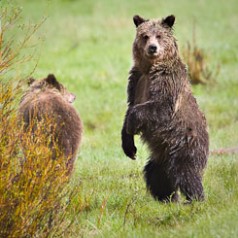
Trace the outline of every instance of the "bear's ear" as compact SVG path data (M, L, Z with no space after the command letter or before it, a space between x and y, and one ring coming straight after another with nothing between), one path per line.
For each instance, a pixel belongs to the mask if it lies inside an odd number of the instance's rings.
M27 81L28 86L32 85L33 83L34 81L35 83L35 79L31 77L31 79L30 77Z
M49 74L45 80L47 83L53 86L59 90L60 90L60 84L59 83L53 74Z
M138 15L135 15L133 18L134 23L137 28L140 24L141 24L146 21L146 20Z
M164 19L162 19L162 25L164 25L164 26L172 28L172 27L174 24L175 20L175 16L173 15L169 15L171 16L168 16Z

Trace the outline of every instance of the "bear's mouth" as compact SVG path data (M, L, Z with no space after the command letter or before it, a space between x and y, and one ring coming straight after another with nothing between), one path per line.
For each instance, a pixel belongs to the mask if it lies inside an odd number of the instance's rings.
M153 59L157 57L158 56L158 52L157 51L155 52L151 52L147 51L146 56L149 58Z

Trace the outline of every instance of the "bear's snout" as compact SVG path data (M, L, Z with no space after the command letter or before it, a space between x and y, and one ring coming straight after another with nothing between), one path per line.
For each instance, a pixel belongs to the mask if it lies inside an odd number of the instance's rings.
M149 45L148 49L148 53L151 54L153 54L157 52L157 46L154 44L150 44L152 45Z
M68 101L69 103L73 103L75 101L76 97L76 95L75 95L71 93L70 93L68 97Z

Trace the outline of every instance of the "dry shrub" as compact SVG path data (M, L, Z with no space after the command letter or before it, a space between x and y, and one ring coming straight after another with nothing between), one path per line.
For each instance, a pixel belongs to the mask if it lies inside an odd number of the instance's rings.
M17 111L18 99L17 95L21 95L21 78L15 76L12 80L9 76L9 71L14 71L16 66L25 62L30 59L30 56L22 59L20 50L23 50L31 36L25 34L24 44L15 44L8 38L4 38L8 26L14 26L19 12L1 9L1 17L3 25L0 29L0 132L0 237L62 237L64 232L66 232L75 219L70 213L80 212L82 205L79 186L71 184L67 171L66 164L67 159L61 154L56 142L52 141L47 133L43 133L45 128L52 127L53 123L50 119L40 122L36 128L34 123L30 124L29 130L24 131L17 118ZM52 154L56 152L56 159L52 159ZM54 145L54 150L50 149ZM34 29L31 34L35 33ZM9 14L13 14L9 18Z
M45 237L57 235L67 229L71 225L73 217L71 219L67 216L71 209L80 211L80 202L71 204L71 201L80 196L80 191L78 187L71 187L66 166L66 159L58 150L56 159L52 160L52 151L49 145L50 141L46 134L42 133L43 124L34 130L34 137L30 131L24 133L18 128L15 115L10 113L1 125L1 138L5 138L1 140L0 175L0 206L1 210L0 219L0 237ZM50 126L48 123L44 122L44 126ZM22 142L24 142L24 150L22 150ZM58 149L55 145L53 149Z
M210 69L207 62L208 60L208 56L205 52L205 51L198 47L196 40L195 30L194 26L193 33L193 38L191 43L187 41L187 45L182 49L182 53L184 60L188 67L188 71L191 84L205 84L209 83L214 82L219 72L219 65L217 66L216 67L215 71L210 70Z

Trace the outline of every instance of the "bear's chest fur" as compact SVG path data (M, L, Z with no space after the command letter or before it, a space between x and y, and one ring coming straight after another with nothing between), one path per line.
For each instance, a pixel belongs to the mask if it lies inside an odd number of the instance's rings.
M151 81L148 75L147 74L143 74L139 79L136 86L135 95L135 105L145 103L149 98L149 93L151 82Z

